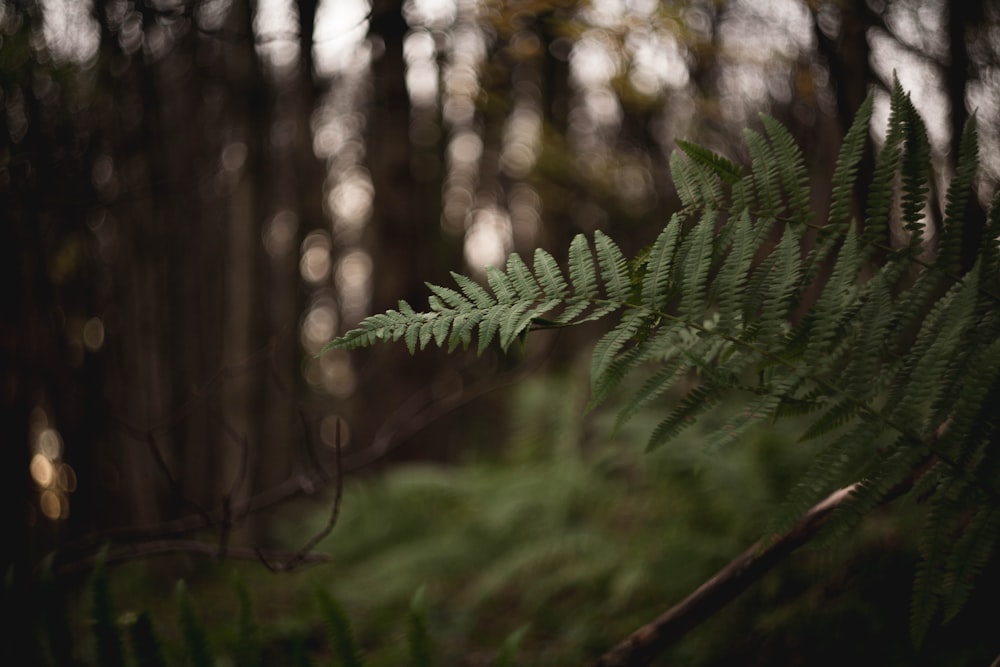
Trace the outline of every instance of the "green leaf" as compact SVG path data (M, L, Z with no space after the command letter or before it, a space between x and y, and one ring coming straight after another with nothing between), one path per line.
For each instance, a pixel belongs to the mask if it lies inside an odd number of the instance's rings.
M569 251L569 271L572 285L576 296L586 299L591 299L597 295L597 275L590 247L584 235L577 235L571 243Z
M609 299L622 303L627 300L630 287L630 282L627 262L618 246L605 234L598 230L595 234L595 245L603 282Z
M646 271L643 278L642 295L642 301L647 307L657 310L665 308L671 293L671 286L673 259L680 235L680 221L676 213L657 238L650 250L646 263Z

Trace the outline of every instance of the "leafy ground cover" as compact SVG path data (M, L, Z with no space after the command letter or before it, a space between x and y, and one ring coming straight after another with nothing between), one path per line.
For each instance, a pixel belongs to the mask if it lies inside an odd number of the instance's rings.
M186 577L187 596L216 664L245 664L249 654L263 664L337 664L322 597L338 601L350 621L365 665L412 665L411 627L414 617L426 622L433 665L487 665L498 664L502 648L517 643L515 665L582 665L689 593L761 534L771 514L813 452L766 425L748 435L748 445L721 458L704 452L703 435L717 424L711 416L676 443L653 454L642 453L643 417L614 434L609 411L581 417L585 397L578 378L537 378L513 392L511 442L502 452L486 455L471 446L469 460L450 465L410 464L347 485L339 525L321 547L334 561L298 574L271 574L259 565L149 564L114 569L109 580L116 622L123 631L133 627L147 610L172 665L188 660L175 582ZM934 633L918 659L908 635L908 600L916 554L916 516L904 504L869 516L845 545L802 551L662 656L660 664L680 665L967 664L988 664L987 616L976 617L977 603L951 625ZM74 607L79 656L96 665L93 586L87 586ZM282 521L292 543L324 521L329 505L317 500L295 507ZM415 617L410 608L418 590L422 611Z

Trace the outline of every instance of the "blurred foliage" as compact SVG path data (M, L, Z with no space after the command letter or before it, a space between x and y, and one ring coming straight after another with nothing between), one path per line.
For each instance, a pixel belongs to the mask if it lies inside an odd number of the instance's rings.
M257 565L239 565L239 577L225 576L234 566L175 568L187 581L175 588L150 563L131 563L94 577L71 606L78 661L94 665L96 622L111 616L131 635L133 655L139 655L139 635L172 665L211 650L216 664L288 664L566 665L583 663L680 600L756 538L814 452L810 445L794 442L789 431L761 424L731 457L709 457L702 445L709 432L730 416L725 406L672 445L653 454L642 453L642 435L658 416L644 412L611 439L613 405L580 418L587 391L582 376L532 378L512 392L512 437L504 452L484 457L471 442L467 460L457 465L403 465L378 478L353 480L346 489L341 521L324 546L335 562L298 575L274 575ZM949 626L934 631L918 658L908 637L908 593L917 552L915 535L919 517L914 502L899 503L891 511L875 512L836 550L803 550L663 656L658 664L683 665L776 664L983 665L990 659L989 614L980 613L989 594L976 592L972 606ZM284 524L292 541L323 523L327 508L318 499L288 510ZM982 591L996 590L996 575L988 575Z

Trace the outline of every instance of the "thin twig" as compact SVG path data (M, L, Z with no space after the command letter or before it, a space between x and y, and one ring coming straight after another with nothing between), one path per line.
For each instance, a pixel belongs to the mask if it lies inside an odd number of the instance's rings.
M311 538L292 556L282 562L269 558L262 552L258 553L261 561L272 571L290 571L298 568L307 561L314 547L321 541L330 534L338 521L343 492L343 468L341 454L342 450L341 431L341 423L338 417L335 426L335 451L336 463L335 496L330 516L325 526Z
M111 564L177 553L184 553L202 555L219 559L219 550L216 544L191 540L178 540L170 539L116 545L108 549L102 561ZM325 563L330 561L329 555L321 553L294 554L282 551L237 547L230 547L225 554L226 559L246 560L250 561L259 560L263 557L275 561L296 558L300 560L299 566ZM95 555L90 557L79 559L63 565L56 566L53 571L59 577L88 571L98 563L100 556Z

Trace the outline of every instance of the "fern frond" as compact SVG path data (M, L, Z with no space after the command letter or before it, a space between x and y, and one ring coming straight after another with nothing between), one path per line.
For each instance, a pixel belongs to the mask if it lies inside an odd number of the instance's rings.
M744 292L747 282L747 272L757 248L754 243L754 231L748 211L743 211L732 219L729 225L732 229L729 252L712 285L721 318L726 325L740 323L744 320L743 305Z
M678 139L675 143L692 161L706 167L719 178L727 183L734 184L741 180L743 176L743 170L740 166L721 156L705 148L687 141Z
M927 200L931 170L931 149L924 124L907 94L902 100L907 118L905 126L905 150L902 158L901 169L902 184L901 191L901 217L904 228L911 234L910 245L918 254L922 247L922 238L924 211L927 206Z
M706 210L693 229L688 233L678 252L683 259L681 268L684 279L681 286L680 309L682 315L694 321L702 317L707 301L706 286L712 264L714 227L717 217L715 213Z
M963 367L955 372L956 382L948 384L953 411L949 414L947 430L935 445L938 450L947 452L956 465L963 466L970 463L981 442L988 442L998 420L996 409L997 402L1000 397L1000 338L995 338L978 355L969 355ZM936 412L944 412L948 406L940 405ZM946 397L943 393L937 398L943 403Z
M185 582L181 580L177 585L175 591L178 617L189 661L193 667L212 667L213 661L205 628L196 611Z
M410 664L414 667L432 667L435 662L433 657L434 651L434 645L428 627L425 588L421 587L415 594L411 601L410 610L408 616L408 624L407 641Z
M429 305L432 311L441 312L450 309L462 311L468 310L475 307L475 304L464 295L452 289L424 282L425 284L432 293L436 299L429 299ZM401 313L408 305L406 306L401 306Z
M591 299L597 295L597 275L590 246L583 235L577 235L570 244L568 256L570 278L575 295L583 299Z
M861 267L861 255L854 227L848 226L833 269L807 319L810 328L808 345L806 354L813 357L826 352L841 333L843 328L853 317L855 309L849 307L857 297L858 274Z
M878 385L872 380L878 376L878 372L884 356L882 352L886 346L886 342L892 333L894 322L892 317L891 294L889 287L879 274L870 281L863 293L863 299L855 317L857 333L849 361L841 371L838 386L842 387L844 392L856 400L864 400L878 392Z
M657 425L647 441L646 448L647 452L655 450L668 442L684 430L694 424L698 416L707 411L716 405L723 392L723 388L716 383L704 382L691 389L665 419Z
M953 544L944 567L946 573L943 602L943 619L946 623L954 618L966 603L975 585L976 580L995 556L997 543L1000 539L1000 510L992 503L983 502L979 505L970 521L966 524L959 538Z
M769 273L764 280L764 289L760 303L757 318L761 336L779 336L783 334L788 323L788 317L798 285L801 269L799 241L790 227L786 227L780 241L772 254L775 260L769 267Z
M938 242L938 256L937 263L947 271L956 271L959 267L959 262L966 211L970 198L975 196L974 185L979 166L978 133L976 116L972 114L964 127L959 146L959 154L955 174L947 190L943 227Z
M619 409L614 428L618 429L645 407L657 400L674 387L688 368L685 356L675 351L662 361L658 369L648 378L643 382L627 403ZM673 332L668 334L673 340Z
M519 299L523 301L533 301L539 298L542 294L542 290L532 274L531 271L517 253L511 253L508 257L506 268L506 274L510 279L514 286Z
M926 460L930 454L928 446L922 442L915 442L907 435L899 435L893 443L869 459L866 474L855 486L847 500L839 506L827 532L826 539L828 543L843 537L856 527L866 515L883 503L897 487L905 484L913 475L918 464Z
M948 416L941 410L932 410L938 390L953 372L951 361L961 341L963 328L969 325L976 301L976 280L970 276L965 280L956 284L936 302L924 321L910 350L905 364L894 382L894 391L888 400L887 407L892 407L892 419L898 423L922 424L922 432L929 437Z
M856 231L851 222L857 172L870 132L869 127L874 106L873 95L870 91L857 113L842 143L831 181L832 189L827 224L819 230L814 247L810 251L806 261L805 275L810 282L816 279L824 263L846 233L853 235Z
M676 189L684 209L696 210L706 207L718 207L724 200L720 179L712 166L706 167L703 162L685 159L681 154L675 152L670 156L669 165Z
M760 117L770 140L777 164L779 179L788 201L787 208L789 219L796 223L796 230L804 230L804 225L810 221L813 215L810 209L810 191L807 171L802 152L789 131L774 118L763 113Z
M868 203L861 237L863 246L871 252L889 235L889 222L895 202L895 180L898 173L906 131L905 127L908 116L904 104L905 94L897 78L894 82L890 103L890 115L885 143L876 161L876 165L868 195Z
M329 636L330 644L342 667L362 667L364 663L363 655L357 642L349 617L343 609L324 588L318 586L316 594L322 617L325 622Z
M910 614L910 627L911 637L916 647L920 646L927 631L940 610L942 602L941 576L948 554L954 543L954 526L958 509L953 495L948 493L939 493L932 496L929 509L925 517L919 547L921 557L916 566L911 597Z
M995 194L990 206L979 247L979 260L982 265L983 288L993 295L1000 293L998 276L1000 278L1000 189Z
M781 209L781 179L778 160L769 144L760 134L747 128L743 133L752 158L754 189L759 209L763 216L772 217L778 216Z
M596 397L602 397L608 393L607 383L621 379L621 374L616 378L605 377L606 371L612 364L615 357L620 350L632 340L649 316L650 312L643 309L627 311L619 324L601 338L595 346L592 355L590 374L592 395Z
M728 421L709 438L709 450L716 451L726 448L740 441L748 430L760 424L766 420L773 420L775 416L785 401L795 393L801 380L794 377L787 377L775 385L762 388L758 397L755 401L743 408L737 417Z
M510 277L505 274L502 270L492 266L487 266L486 271L487 281L491 288L497 299L498 303L508 305L518 301L518 293Z
M828 229L834 232L838 232L849 223L858 168L870 130L870 124L874 107L874 93L869 92L856 114L842 144L834 170L832 180L832 194L829 208Z
M858 223L852 221L858 167L865 152L874 97L868 94L843 142L834 171L827 224L818 228L812 219L805 161L789 132L771 117L761 116L765 134L744 131L752 163L745 169L706 149L681 141L669 162L681 205L650 245L629 261L606 233L596 232L591 243L580 234L570 242L565 272L546 251L536 250L531 267L517 255L509 255L504 268L487 268L485 286L453 273L457 289L429 285L428 312L418 313L408 304L368 318L330 346L350 348L403 339L411 352L428 346L469 347L475 336L479 353L496 342L505 350L532 328L575 325L615 313L617 318L592 349L591 406L610 396L634 373L644 378L619 412L616 427L659 400L676 397L648 439L650 450L665 444L731 393L748 396L746 409L710 439L715 446L733 443L761 420L802 416L801 440L826 445L799 480L773 525L786 527L833 490L851 485L853 490L828 523L827 541L843 534L873 508L910 483L916 469L931 468L915 486L936 504L927 531L935 531L917 578L913 608L914 636L920 636L934 617L953 614L967 598L966 582L992 557L1000 527L977 494L993 495L1000 472L992 451L1000 421L994 414L1000 391L1000 194L989 212L974 267L961 276L966 207L975 195L978 160L975 118L964 129L956 173L948 190L942 230L936 230L937 252L927 252L924 227L934 175L927 130L897 79L892 86L888 127ZM954 585L949 592L934 583L947 575ZM943 551L948 544L961 544L952 556Z
M561 300L566 297L569 289L564 277L555 259L542 248L537 248L534 254L534 274L542 288L546 298L554 300Z
M680 220L675 213L650 249L649 254L646 260L641 293L642 303L651 308L657 310L665 308L671 293L673 260L677 247L681 229Z
M812 460L805 472L800 475L778 510L771 518L768 524L768 534L781 534L788 530L807 510L835 490L844 486L844 480L857 480L868 458L869 448L876 446L884 436L887 427L878 421L858 420L830 441Z
M522 641L528 630L528 625L520 627L508 635L504 640L502 644L497 658L494 663L494 667L517 667L516 655Z
M262 659L260 630L255 617L251 597L249 591L242 579L234 573L233 581L238 600L237 631L235 655L237 664L252 667L261 664Z
M483 309L487 309L496 304L496 300L491 294L475 281L465 276L452 271L450 274L452 278L460 288L465 296L475 304L476 308Z
M627 261L618 246L605 234L599 230L594 234L594 241L599 264L601 271L601 278L609 299L623 304L628 298L631 285Z

